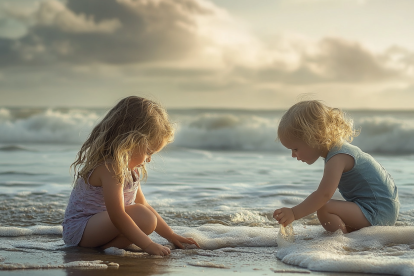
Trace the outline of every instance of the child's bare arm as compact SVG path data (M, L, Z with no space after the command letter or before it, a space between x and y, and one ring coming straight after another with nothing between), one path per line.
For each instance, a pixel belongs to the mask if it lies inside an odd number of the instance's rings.
M123 186L113 177L114 173L103 166L99 168L99 176L102 184L105 203L109 217L114 225L119 231L122 234L129 240L150 254L159 255L168 255L168 248L164 248L163 246L153 243L151 239L140 229L129 215L125 211L124 203Z
M165 238L180 248L184 248L184 246L180 243L194 244L198 247L200 247L196 241L195 241L191 238L186 238L176 234L168 225L153 207L148 204L142 191L140 187L137 192L135 203L137 203L142 204L148 208L156 215L157 219L157 226L155 230L159 235Z
M331 158L326 164L323 177L317 190L308 196L303 202L292 208L282 208L275 210L273 217L281 224L286 226L295 220L299 219L316 211L319 209L330 200L338 186L342 174L345 168L349 167L349 163L353 161L352 157L344 154L338 154Z

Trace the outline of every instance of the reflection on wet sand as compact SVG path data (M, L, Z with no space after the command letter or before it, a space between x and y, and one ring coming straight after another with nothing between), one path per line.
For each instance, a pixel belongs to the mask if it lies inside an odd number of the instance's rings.
M52 235L45 235L41 236L33 235L32 236L16 237L0 237L0 270L0 275L21 276L25 275L44 276L70 276L115 275L133 275L145 276L166 274L170 257L163 258L135 252L123 256L111 255L107 254L102 250L92 248L70 247L65 247L60 236Z
M69 268L65 269L67 276L84 276L107 275L120 275L127 276L132 275L147 276L164 274L168 272L168 257L162 258L147 255L147 254L142 255L140 254L124 256L108 255L103 250L75 247L71 247L64 250L63 258L65 263L73 262L81 260L84 261L92 261L99 260L109 266L105 269L81 268ZM112 263L118 264L120 266L109 265Z

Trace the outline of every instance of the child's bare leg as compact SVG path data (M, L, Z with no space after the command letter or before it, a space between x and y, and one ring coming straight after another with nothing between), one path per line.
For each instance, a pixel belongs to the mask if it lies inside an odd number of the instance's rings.
M352 202L343 201L335 200L330 200L322 207L317 211L317 215L320 222L323 227L328 231L334 232L335 230L341 229L343 233L348 233L371 225L365 217L358 205Z
M132 243L127 238L120 234L117 228L113 224L109 217L108 213L106 211L94 215L89 220L85 229L79 246L86 247L97 247L108 248L110 247L125 248ZM131 217L139 228L147 235L151 234L157 226L157 219L154 213L143 205L139 204L127 206L125 208L126 213Z

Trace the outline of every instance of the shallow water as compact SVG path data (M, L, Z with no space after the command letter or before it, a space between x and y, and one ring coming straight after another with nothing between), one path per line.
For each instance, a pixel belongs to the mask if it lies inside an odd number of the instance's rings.
M347 235L325 233L314 214L293 223L295 242L277 245L279 226L272 216L274 209L284 206L291 207L301 202L318 186L323 170L323 161L319 160L312 167L296 161L274 141L278 112L264 112L258 115L251 112L233 111L177 111L172 115L178 123L176 141L154 157L148 169L149 177L142 187L148 202L158 211L177 233L195 238L204 249L174 250L170 258L163 261L137 253L141 257L112 255L98 250L83 250L65 247L61 239L61 223L71 189L71 178L69 167L79 149L82 133L86 133L99 116L99 112L51 111L44 110L27 112L2 109L0 116L0 186L0 269L32 268L36 265L46 268L57 267L76 261L105 261L100 263L73 263L68 265L81 266L105 267L113 260L125 268L131 258L149 258L156 263L160 274L185 265L187 270L179 270L183 275L190 274L200 267L250 273L257 272L266 267L266 273L280 270L297 269L316 271L379 273L406 275L414 275L414 204L412 200L414 193L414 151L412 114L378 114L360 113L358 118L375 136L358 137L354 143L362 147L372 141L368 148L375 149L371 153L392 175L399 189L401 208L396 227L371 227ZM152 234L153 241L168 244L162 237ZM385 123L390 130L385 134L380 131ZM12 133L20 129L26 130L19 136ZM391 139L396 135L400 138L396 141ZM341 199L337 192L333 198ZM78 129L78 136L72 133ZM39 143L40 136L45 143Z

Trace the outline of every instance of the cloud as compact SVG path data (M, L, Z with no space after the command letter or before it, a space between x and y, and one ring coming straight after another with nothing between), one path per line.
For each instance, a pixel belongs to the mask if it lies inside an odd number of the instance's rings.
M289 66L279 61L269 63L259 67L234 66L233 71L234 76L253 80L257 82L272 83L283 83L295 85L300 85L324 83L361 83L384 82L395 80L408 78L411 74L413 70L412 60L414 56L412 52L394 47L380 54L373 53L356 42L349 41L339 38L325 38L315 43L303 41L301 47L292 46L295 50L297 55L296 60L291 62Z
M48 1L42 3L39 9L34 13L34 24L40 28L55 28L65 33L80 33L78 34L87 33L113 33L122 26L118 19L113 19L103 20L99 22L95 22L92 16L87 16L83 14L76 15L75 13L67 9L63 3L54 1Z
M414 52L402 47L398 46L392 46L385 51L379 58L390 67L396 70L400 70L406 72L407 76L414 77Z
M401 60L413 54L409 52L395 49L381 55L372 53L358 43L338 38L325 38L316 42L301 38L284 36L273 45L267 45L248 32L240 28L227 12L206 1L200 0L82 0L69 0L64 4L56 0L42 1L31 13L8 8L8 15L27 23L28 29L27 34L18 39L0 38L0 67L18 65L50 65L65 63L76 65L99 64L108 64L119 66L130 64L139 64L143 66L150 64L160 64L169 68L181 69L185 67L189 69L213 68L233 78L243 78L247 81L279 82L297 84L304 84L324 82L359 82L382 81L403 76L407 72L406 68L395 66L396 62L392 61L398 51Z
M197 48L197 18L213 16L216 12L215 7L196 0L180 0L174 1L164 0L144 1L122 0L68 0L65 5L55 0L42 1L35 10L28 14L23 14L9 8L8 15L27 24L28 30L26 35L16 40L1 38L0 44L3 51L0 57L1 65L22 64L48 64L61 62L72 63L92 63L123 64L164 60L178 60Z
M325 38L319 44L319 53L312 55L306 56L306 62L314 66L321 74L332 80L341 80L347 82L376 81L394 77L402 73L395 69L387 67L379 58L357 43L353 42L349 42L341 39Z
M32 11L23 11L19 8L8 8L6 11L9 17L19 20L27 26L27 33L19 39L0 38L0 44L3 51L0 55L0 66L23 65L51 65L59 63L84 64L96 63L117 65L159 63L178 66L228 67L235 65L257 66L269 58L286 59L273 50L271 54L262 42L245 30L224 10L207 1L201 0L90 0L69 0L64 4L56 0L41 1Z
M326 37L316 41L299 35L281 34L271 42L262 40L242 27L228 12L204 0L68 0L64 3L56 0L41 1L30 11L10 8L4 11L8 16L25 24L27 31L23 36L15 39L0 37L0 76L2 83L1 94L12 93L21 97L26 93L38 93L56 101L63 97L74 106L78 100L68 99L75 94L88 100L107 98L114 92L128 94L140 91L150 91L179 105L189 99L196 101L202 98L203 104L218 105L218 98L223 100L222 106L235 104L242 105L243 99L253 105L271 107L273 101L285 104L304 92L320 93L327 97L344 100L351 94L356 98L364 94L368 98L383 91L392 91L397 87L414 85L414 51L397 46L393 46L380 53L372 51L355 41L338 37ZM36 99L32 94L28 99ZM15 101L20 103L16 95Z

